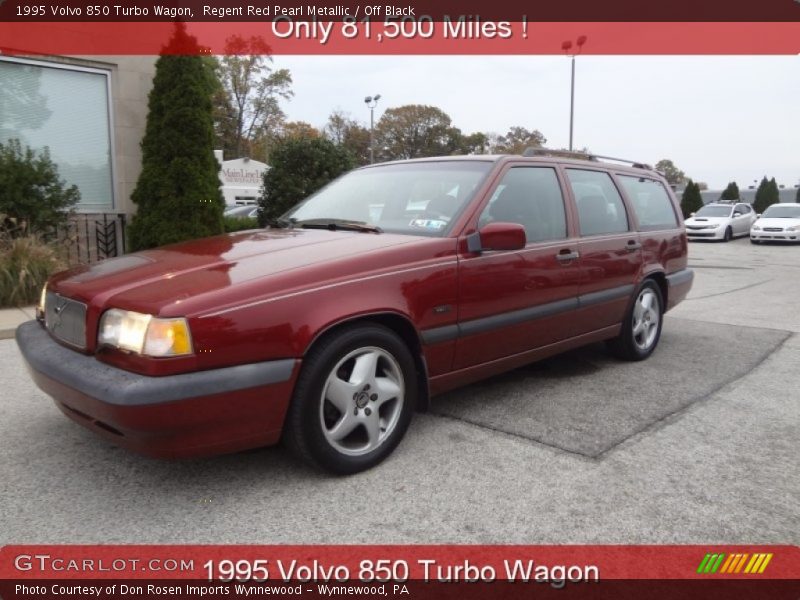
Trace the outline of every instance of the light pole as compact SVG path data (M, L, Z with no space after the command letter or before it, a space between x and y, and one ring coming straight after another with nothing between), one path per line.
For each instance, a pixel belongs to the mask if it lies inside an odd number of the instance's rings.
M381 96L379 93L374 96L367 96L364 101L370 110L370 163L374 164L374 110Z
M587 36L583 35L578 37L575 44L576 46L576 51L570 52L573 46L572 40L563 41L562 45L562 49L567 55L571 57L571 89L570 114L569 150L573 151L573 133L574 111L575 74L575 58L581 51L583 46L587 40Z

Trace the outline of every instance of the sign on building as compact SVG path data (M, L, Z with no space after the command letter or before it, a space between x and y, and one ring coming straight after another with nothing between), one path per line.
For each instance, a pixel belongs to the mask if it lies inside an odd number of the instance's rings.
M269 168L268 164L245 157L231 160L223 161L222 151L217 150L214 154L221 165L219 176L222 186L222 192L227 206L253 205L257 203L264 174Z

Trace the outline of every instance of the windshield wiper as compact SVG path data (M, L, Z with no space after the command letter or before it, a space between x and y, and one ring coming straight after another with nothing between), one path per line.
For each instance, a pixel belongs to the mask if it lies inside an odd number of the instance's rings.
M310 220L296 221L295 224L302 228L311 229L325 229L333 231L337 230L382 233L383 231L380 227L363 222L334 219L308 219Z

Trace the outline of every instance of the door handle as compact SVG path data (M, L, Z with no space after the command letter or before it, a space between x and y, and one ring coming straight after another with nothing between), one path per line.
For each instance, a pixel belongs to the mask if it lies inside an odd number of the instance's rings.
M564 262L573 260L577 259L581 255L576 251L572 251L568 249L564 249L559 252L556 256L557 260Z
M641 243L635 240L629 240L626 246L626 250L630 252L640 249L642 247Z

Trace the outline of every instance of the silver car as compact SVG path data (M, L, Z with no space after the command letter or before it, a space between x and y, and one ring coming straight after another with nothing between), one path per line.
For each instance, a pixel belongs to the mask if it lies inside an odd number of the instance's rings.
M686 233L689 239L707 239L728 241L736 237L749 236L751 227L758 217L750 205L745 203L711 203L704 206L698 211L685 220Z

